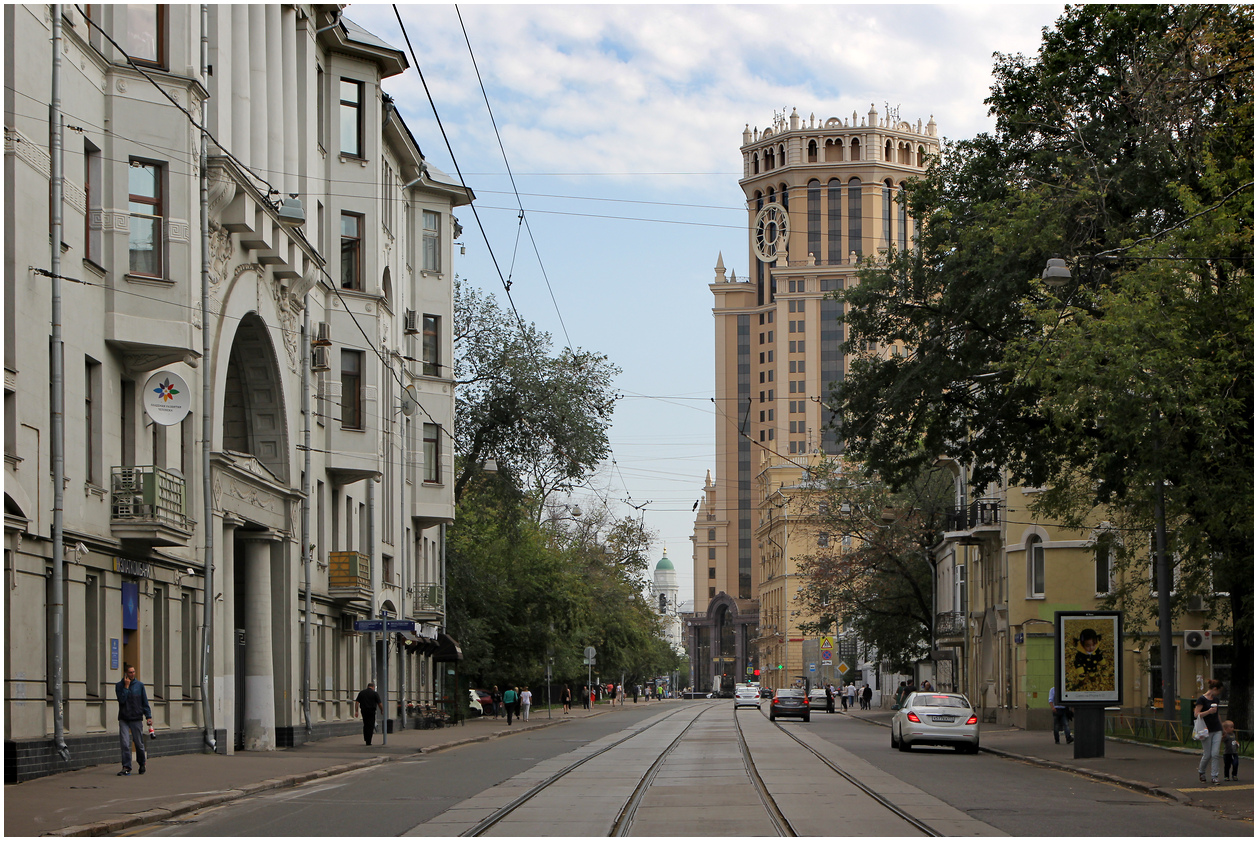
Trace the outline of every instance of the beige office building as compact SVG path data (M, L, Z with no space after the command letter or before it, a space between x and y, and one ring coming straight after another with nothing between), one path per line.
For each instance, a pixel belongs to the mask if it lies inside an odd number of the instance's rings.
M855 281L858 264L888 250L909 248L914 236L914 224L897 198L903 185L924 171L927 161L940 150L935 121L911 123L871 107L867 114L825 118L776 115L771 127L742 132L743 187L748 207L747 277L734 275L719 256L710 288L714 296L715 338L716 472L708 477L694 532L696 611L687 622L687 645L697 688L727 687L763 666L772 676L772 653L802 636L784 584L794 567L790 552L777 567L766 567L766 558L783 554L758 540L756 532L772 504L758 488L769 488L761 473L841 451L828 406L830 391L845 374L840 302L826 297ZM767 604L773 606L775 617L762 616Z

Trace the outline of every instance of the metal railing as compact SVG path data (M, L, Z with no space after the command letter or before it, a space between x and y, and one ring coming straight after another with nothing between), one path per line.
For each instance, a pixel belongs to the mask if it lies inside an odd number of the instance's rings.
M1105 729L1106 735L1156 744L1171 745L1200 749L1200 742L1193 737L1191 722L1186 722L1182 719L1168 720L1157 715L1140 714L1123 711L1106 712ZM1250 757L1254 755L1253 731L1235 730L1240 746L1240 755Z
M415 586L414 601L414 612L419 613L435 613L444 615L445 609L445 595L444 588L439 584L421 584Z
M964 635L966 628L966 620L964 612L946 612L936 614L935 623L935 637L951 637Z
M977 500L966 506L957 506L949 507L946 512L946 531L954 532L961 531L968 531L983 527L998 527L1000 522L1000 503L996 500Z
M116 521L138 521L158 523L180 529L188 529L187 505L185 479L175 472L154 466L117 466L111 468L111 518Z

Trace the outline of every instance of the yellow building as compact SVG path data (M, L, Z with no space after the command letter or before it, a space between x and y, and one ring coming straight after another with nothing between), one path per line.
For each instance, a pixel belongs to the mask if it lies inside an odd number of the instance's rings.
M711 288L714 298L716 479L709 475L694 532L695 613L687 618L687 642L696 686L706 690L715 684L732 683L731 666L740 674L756 664L755 645L763 560L756 532L762 513L754 481L766 454L801 461L816 453L836 454L840 449L826 404L833 383L843 378L846 365L842 350L841 304L825 296L855 282L858 259L874 257L891 247L906 249L914 239L914 224L897 198L903 185L923 172L929 158L938 153L939 141L935 121L908 123L889 110L881 114L872 107L864 116L817 118L777 114L769 128L743 131L741 150L749 232L747 251L748 277L729 271L719 255Z
M972 499L961 469L954 463L959 497L943 542L936 549L936 685L965 692L983 712L986 721L1037 729L1051 727L1047 693L1054 683L1054 616L1057 611L1102 610L1104 597L1116 586L1115 544L1126 539L1148 546L1150 536L1124 534L1099 511L1086 530L1070 530L1035 517L1030 508L1040 489L1009 487L981 489ZM1231 639L1197 632L1207 628L1208 599L1193 598L1176 621L1172 634L1178 698L1196 698L1212 676L1227 681L1231 667ZM1104 641L1108 650L1121 645L1123 709L1130 714L1155 715L1161 708L1160 645L1156 626L1127 623L1123 640ZM1149 580L1148 599L1158 598L1150 574L1141 571Z

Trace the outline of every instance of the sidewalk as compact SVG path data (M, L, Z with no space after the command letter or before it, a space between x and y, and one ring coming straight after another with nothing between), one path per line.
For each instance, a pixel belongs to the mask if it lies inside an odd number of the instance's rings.
M1241 782L1213 785L1199 783L1197 772L1200 751L1157 747L1113 738L1106 738L1104 758L1074 759L1074 745L1053 743L1051 731L1032 731L983 725L980 732L981 750L1000 756L1073 772L1192 805L1211 809L1233 819L1254 820L1254 762L1242 756L1240 770ZM850 711L847 715L885 726L890 727L892 710Z
M557 725L576 718L586 718L613 712L611 705L600 704L590 711L576 707L568 717L555 705L548 720L546 707L532 709L529 722L517 721L508 728L505 718L479 717L458 725L433 729L390 732L386 747L377 733L370 748L364 744L361 734L334 737L291 748L265 752L239 752L233 755L195 754L153 758L145 776L117 777L118 764L101 765L5 786L4 836L72 835L79 836L116 834L134 826L174 819L179 815L268 790L294 786L317 779L456 746ZM671 705L672 701L656 702L649 705Z

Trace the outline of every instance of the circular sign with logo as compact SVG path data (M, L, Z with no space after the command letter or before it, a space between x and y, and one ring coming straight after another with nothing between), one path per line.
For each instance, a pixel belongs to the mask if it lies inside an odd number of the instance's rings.
M191 405L190 391L184 380L178 375L168 371L159 371L151 376L144 386L143 400L146 413L156 423L167 426L180 423L189 413Z

